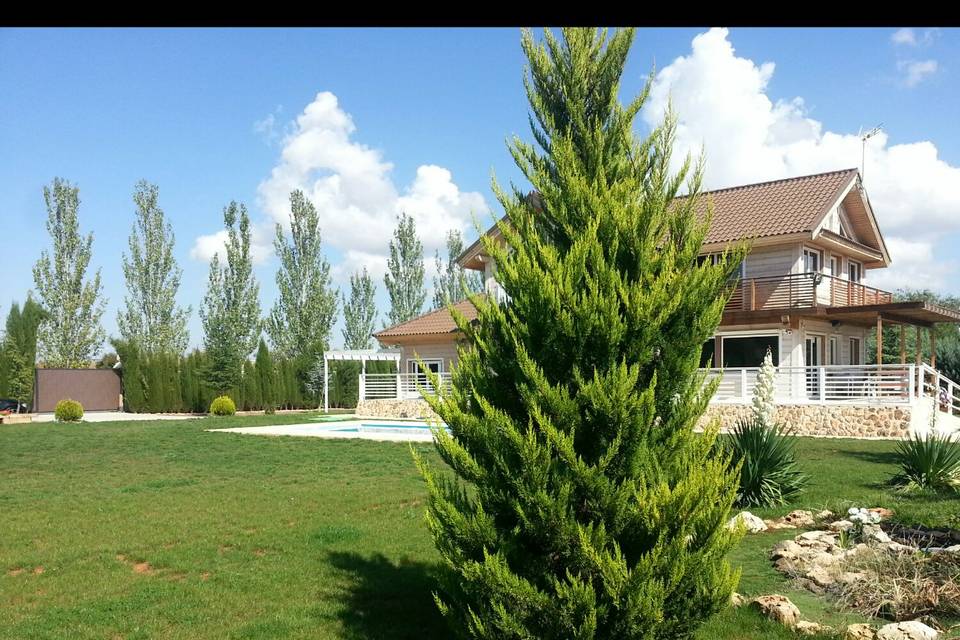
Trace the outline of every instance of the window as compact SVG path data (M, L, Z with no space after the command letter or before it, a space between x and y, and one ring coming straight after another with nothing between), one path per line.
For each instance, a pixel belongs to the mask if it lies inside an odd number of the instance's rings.
M700 254L697 258L697 266L702 265L708 261L713 265L718 265L722 258L722 253L715 253ZM746 259L739 264L739 269L732 274L730 280L736 280L739 276L740 280L745 278L745 269Z
M851 365L861 365L861 340L858 338L849 338L849 347L850 351L849 358Z
M849 226L847 223L847 217L845 209L842 204L837 208L838 226L840 235L850 239L854 239L849 230Z
M854 282L862 282L862 265L859 263L848 259L848 277L849 281Z
M821 253L817 250L804 248L803 253L803 271L807 273L815 273L821 271Z
M836 335L829 338L828 349L828 365L835 365L840 364L839 347L839 339Z
M842 258L839 256L831 256L830 261L830 275L837 278L840 278L842 274Z
M423 364L426 369L434 373L441 373L443 370L443 359L423 359ZM407 373L413 374L422 372L419 362L415 359L407 359Z
M760 336L723 336L722 341L722 355L724 362L723 366L727 368L736 367L761 367L768 348L771 352L774 364L779 365L779 335L762 335Z

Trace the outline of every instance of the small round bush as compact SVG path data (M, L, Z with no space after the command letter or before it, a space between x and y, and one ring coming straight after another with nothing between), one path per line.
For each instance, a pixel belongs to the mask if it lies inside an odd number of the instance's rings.
M223 395L213 400L210 406L209 413L218 416L225 416L234 415L236 411L236 407L234 401L229 396Z
M80 402L70 399L65 399L58 402L55 408L55 417L58 422L79 422L83 416L84 412L83 408Z

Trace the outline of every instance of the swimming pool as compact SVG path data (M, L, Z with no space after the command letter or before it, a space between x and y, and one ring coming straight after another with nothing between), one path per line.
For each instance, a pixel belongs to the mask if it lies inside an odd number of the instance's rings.
M413 441L428 442L433 440L433 434L429 425L422 421L399 422L395 421L379 421L368 419L354 419L334 422L253 427L246 427L210 430L215 431L257 435L280 436L299 436L333 438L352 438L372 440L403 441ZM446 429L446 425L441 425Z

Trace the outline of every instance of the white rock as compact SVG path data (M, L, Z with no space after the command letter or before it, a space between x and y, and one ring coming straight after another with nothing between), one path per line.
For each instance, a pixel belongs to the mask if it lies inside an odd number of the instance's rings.
M795 631L801 635L810 635L812 636L825 634L830 631L830 628L820 624L813 622L802 620L794 626Z
M879 629L876 635L876 640L938 640L940 633L925 624L918 621L903 622L890 624L884 626Z
M782 595L774 594L772 595L760 596L751 601L751 606L755 607L765 616L787 627L794 627L800 620L800 611L789 599Z
M870 540L885 544L891 542L890 537L877 525L865 525L863 529L863 539Z
M822 521L830 519L834 517L833 511L825 510L821 510L814 514L814 518L819 521Z
M828 525L828 530L835 532L846 531L852 528L854 524L848 520L840 520L832 522Z
M809 511L803 510L793 510L781 519L784 522L799 527L806 527L813 526L815 522L813 514Z
M741 521L748 533L759 533L767 530L767 526L763 520L747 511L743 511L729 520L727 524L727 529L735 529Z

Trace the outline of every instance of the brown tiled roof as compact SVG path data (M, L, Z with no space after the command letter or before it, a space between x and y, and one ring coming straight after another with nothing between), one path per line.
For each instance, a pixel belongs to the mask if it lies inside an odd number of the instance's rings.
M710 244L812 231L843 189L857 174L857 169L853 168L797 177L702 192L698 207L705 214L708 198L713 200L714 215L705 243ZM481 244L479 239L462 253L458 260L475 250ZM496 223L486 234L497 232ZM534 191L528 197L534 196Z
M713 201L714 216L705 243L716 243L812 231L843 189L857 175L857 169L846 169L837 171L728 188L702 193L699 206L705 213L708 198Z
M377 339L401 336L442 334L449 334L459 331L450 312L445 308L441 308L405 322L386 328L373 334ZM470 301L465 299L453 305L456 310L470 321L475 320L477 316L476 308Z

